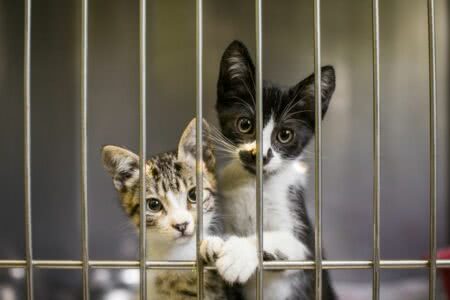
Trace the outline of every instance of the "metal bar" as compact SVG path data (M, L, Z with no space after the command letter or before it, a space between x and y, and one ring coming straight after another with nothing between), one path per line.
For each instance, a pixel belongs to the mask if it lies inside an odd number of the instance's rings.
M373 265L373 260L349 261L344 261L322 260L323 269L371 269ZM428 268L429 264L429 260L381 260L380 263L381 268L390 269L395 269ZM263 262L264 269L270 270L283 269L314 269L315 261L310 260L308 261L287 261ZM89 266L95 268L139 268L141 263L137 260L132 261L110 260L89 260ZM34 260L32 265L41 268L82 268L82 260ZM148 261L146 265L148 269L159 268L191 268L196 266L196 261ZM0 268L22 268L26 267L26 260L0 260ZM450 268L450 260L437 260L437 264L438 268ZM209 266L205 266L205 269L214 269L214 267Z
M430 99L429 122L429 139L430 147L429 151L430 167L430 189L429 220L430 224L429 229L429 244L430 258L429 281L429 299L432 300L436 299L436 280L437 238L436 227L437 179L437 159L436 106L436 45L435 22L435 13L434 0L428 0L428 22L429 54L429 95Z
M256 276L256 299L258 300L263 299L263 218L263 181L262 177L263 167L263 139L262 135L263 127L263 90L262 67L262 38L262 0L255 0L255 9L256 49L256 76L255 80L256 104L256 173L256 233L257 243L258 265Z
M140 299L145 300L147 296L146 281L146 212L145 208L146 196L145 168L146 160L146 0L140 0L139 38L140 44L140 62L139 87L140 91L139 98L139 146L140 188L139 192L140 202L139 243L140 271Z
M203 113L202 109L203 101L203 75L202 71L203 53L203 14L202 0L196 0L196 183L197 205L197 233L196 237L197 269L197 299L202 300L204 297L204 270L203 261L200 255L200 246L203 239L203 156Z
M323 269L349 270L360 269L373 269L373 260L352 260L348 261L340 260L322 260ZM430 260L380 260L380 269L422 269L429 268ZM264 270L278 270L289 269L293 270L300 269L315 269L315 261L311 260L305 261L267 261L263 263ZM117 269L136 269L140 268L140 260L89 260L89 267L94 268ZM33 260L33 266L37 268L46 269L83 269L83 260ZM197 261L146 261L146 269L170 269L191 270L197 266ZM27 268L27 260L0 260L0 268ZM450 259L437 259L436 264L437 268L444 269L450 268ZM204 270L215 270L214 266L205 266Z
M380 260L380 268L385 269L415 269L428 268L429 262L428 260ZM342 270L347 269L351 270L356 269L373 269L373 260L363 261L337 261L323 260L322 265L323 269L338 269ZM315 269L315 261L290 261L288 262L264 262L264 270L297 269ZM438 261L438 266L441 268L448 268L450 261L442 261Z
M380 289L380 77L379 54L379 0L372 0L372 35L373 57L373 258L372 281L372 299L377 300L379 299Z
M81 5L81 77L80 118L80 136L81 152L80 162L81 166L80 171L81 210L81 227L82 243L81 247L83 267L82 270L82 276L83 300L89 300L89 256L88 233L88 222L87 175L87 86L88 68L87 70L88 56L88 0L82 0Z
M33 300L33 258L32 235L32 222L31 187L31 114L30 110L31 102L30 84L31 78L31 0L25 0L24 25L24 211L25 233L26 268L27 298L29 300Z
M322 219L322 171L321 150L322 152L321 137L321 120L322 116L321 89L321 56L320 15L320 0L314 0L314 59L315 81L315 227L315 299L320 300L322 299Z

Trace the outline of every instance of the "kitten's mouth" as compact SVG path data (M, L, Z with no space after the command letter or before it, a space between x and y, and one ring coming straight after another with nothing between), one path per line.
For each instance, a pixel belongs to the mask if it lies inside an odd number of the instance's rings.
M181 238L191 238L193 236L195 231L193 231L189 230L187 233L186 231L180 232L176 232L178 233L176 237L175 237L176 239Z
M254 148L250 149L246 149L239 151L239 160L243 167L250 173L254 175L256 175L256 150L257 149ZM263 176L267 176L273 173L272 171L269 171L267 167L274 156L273 152L270 148L267 152L267 154L262 157L262 162L263 166L262 173L263 171Z
M180 235L174 238L174 241L177 243L184 243L190 241L194 235L192 234L183 234L181 235Z

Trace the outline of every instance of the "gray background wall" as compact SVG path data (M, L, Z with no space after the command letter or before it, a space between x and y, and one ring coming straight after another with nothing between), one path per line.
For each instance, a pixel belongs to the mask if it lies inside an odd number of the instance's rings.
M79 156L79 124L80 10L78 1L35 0L32 11L32 189L34 254L37 259L76 259L80 257ZM381 36L381 237L382 257L386 259L423 258L428 254L428 62L426 0L382 0L380 6ZM328 114L323 124L323 216L324 244L329 259L370 259L372 246L372 105L371 0L322 0L322 62L336 66L337 88ZM137 257L136 234L121 212L111 182L100 164L99 149L104 144L120 144L138 150L138 1L89 1L89 114L88 119L89 151L89 195L90 255L92 259L133 259ZM148 155L174 148L182 130L195 113L195 10L194 1L148 1ZM2 204L0 211L0 258L17 259L24 257L23 196L22 88L23 80L23 4L19 1L0 0L0 152ZM313 71L312 1L264 1L264 79L288 85L294 84ZM254 52L254 1L213 1L204 3L204 109L207 119L215 123L214 101L219 59L230 40L241 39ZM437 0L438 141L438 245L448 244L449 119L448 90L448 1ZM332 276L338 281L370 281L371 272L337 271ZM426 272L383 271L382 279L388 281L404 276L425 276ZM308 201L312 209L313 195L310 191Z

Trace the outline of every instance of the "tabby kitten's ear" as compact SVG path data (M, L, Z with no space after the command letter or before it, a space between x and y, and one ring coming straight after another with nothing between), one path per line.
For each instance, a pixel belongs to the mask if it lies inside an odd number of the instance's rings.
M303 116L309 124L312 130L314 128L315 116L315 74L312 74L300 82L289 90L290 98L298 100L297 105L297 109L304 112ZM336 83L335 80L335 69L331 66L325 66L321 68L321 90L322 112L322 119L325 115L327 110L332 96L335 90Z
M113 178L113 182L116 189L120 192L125 192L129 189L133 187L139 180L139 157L134 153L124 148L119 147L111 145L107 145L102 148L102 157L103 165Z
M219 77L217 86L218 100L217 106L228 104L226 102L233 102L240 98L251 103L255 93L255 85L254 81L255 73L255 68L248 50L242 42L238 41L233 41L227 48L224 53L221 60Z
M195 168L196 162L196 119L194 118L189 124L184 131L180 139L178 147L178 159L187 163ZM209 136L210 128L208 123L203 119L203 161L207 170L213 172L215 168L215 159L212 142Z

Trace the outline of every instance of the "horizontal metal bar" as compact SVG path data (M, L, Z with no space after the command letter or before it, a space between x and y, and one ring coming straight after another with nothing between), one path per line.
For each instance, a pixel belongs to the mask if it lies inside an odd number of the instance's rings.
M427 268L430 262L429 260L380 260L380 267L384 269L408 269ZM315 269L315 261L279 261L275 262L264 262L264 270L283 270L296 269ZM361 261L337 261L323 260L322 265L323 269L369 269L373 268L373 260ZM438 266L442 268L449 268L450 260L438 260Z
M352 269L369 269L373 268L373 260L323 260L322 265L323 269L333 269L337 270ZM278 261L264 262L262 267L266 270L281 270L310 269L315 269L315 261L309 260L307 261ZM83 260L32 260L33 267L48 269L82 269L83 264ZM417 269L428 268L430 264L430 260L380 260L380 268L385 269ZM136 260L89 260L89 267L94 268L117 268L121 269L136 268L140 267L140 261ZM196 267L196 261L146 261L146 269L192 269ZM27 264L26 260L0 260L0 268L25 268ZM450 259L438 259L436 262L437 268L450 268ZM210 270L215 269L213 266L205 266L205 269Z

